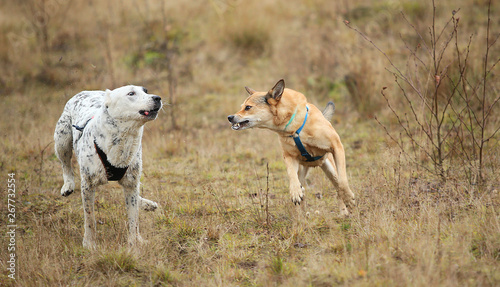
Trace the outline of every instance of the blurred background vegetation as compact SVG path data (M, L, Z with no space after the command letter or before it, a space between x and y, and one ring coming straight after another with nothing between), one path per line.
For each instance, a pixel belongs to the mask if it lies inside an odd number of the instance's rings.
M488 14L495 16L499 8L485 0L438 1L433 12L433 1L417 1L268 1L213 0L184 3L164 1L109 1L105 3L73 0L26 0L13 2L4 0L0 25L0 62L4 69L0 77L0 98L17 95L26 101L36 98L65 100L80 90L111 89L127 84L143 85L163 97L168 106L165 115L166 129L176 129L224 122L224 115L234 112L235 105L224 104L241 95L243 85L265 89L278 79L285 78L287 86L303 92L312 103L322 105L331 99L338 105L338 119L366 121L378 116L386 127L399 126L402 133L407 120L397 122L397 116L404 117L410 113L403 92L415 90L419 98L409 99L415 105L426 105L425 97L441 96L442 108L450 110L447 102L457 102L452 107L454 112L444 111L441 126L429 119L424 110L408 132L426 131L424 123L436 134L443 133L444 140L431 136L419 145L440 146L437 150L422 148L419 152L435 166L435 173L443 177L447 170L443 161L447 154L463 150L465 136L470 136L468 162L481 161L468 168L482 170L482 145L488 142L498 124L498 93L497 64L500 53L495 43L498 36L498 17L488 18ZM411 82L409 87L398 87L392 71L397 66ZM403 109L398 116L391 115L389 104L380 92L383 87L390 88L387 92L395 109ZM481 110L491 110L483 124L467 125ZM432 86L435 75L444 78L439 88ZM440 33L433 45L431 27ZM453 130L452 139L460 138L452 144L445 136ZM486 41L488 30L490 51L486 53ZM420 143L404 132L411 142ZM478 92L485 81L482 95ZM473 150L481 145L481 153ZM486 130L486 136L476 135ZM434 63L430 49L434 49ZM420 163L419 155L412 155Z
M37 264L24 263L23 268L36 277L23 277L23 284L131 285L163 285L199 284L215 276L209 285L291 285L298 283L315 286L380 284L385 285L497 285L499 256L498 193L500 186L500 148L498 139L500 82L498 78L500 7L496 1L480 0L449 0L433 1L303 0L194 0L190 1L0 0L0 136L0 171L17 173L24 214L23 258L36 258L50 267L45 276ZM99 235L112 251L91 255L80 248L82 234L80 199L76 195L63 204L57 193L63 180L52 147L53 129L66 101L79 91L112 89L127 84L143 85L152 93L162 96L165 107L156 121L147 125L144 140L144 191L165 208L156 215L140 216L152 246L139 261L118 250L114 236L125 243L124 214L112 212L122 205L120 192L100 195L102 224L115 233ZM286 174L276 139L264 131L231 132L226 116L237 111L245 97L244 86L265 91L283 77L288 87L303 92L310 102L321 107L331 100L337 105L333 123L346 147L349 178L358 199L358 211L352 219L336 219L335 195L320 173L313 173L311 181L319 182L308 195L304 213L313 214L305 223L294 216L288 199ZM267 162L270 168L272 199L263 199ZM262 199L271 201L272 226L267 225ZM50 234L58 234L58 248L37 243L52 240ZM64 265L72 266L72 271L65 275ZM438 105L427 108L434 99Z

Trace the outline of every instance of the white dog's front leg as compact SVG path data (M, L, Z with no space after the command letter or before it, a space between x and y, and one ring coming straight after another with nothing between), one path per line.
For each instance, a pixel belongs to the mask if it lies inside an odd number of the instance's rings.
M289 189L290 187L290 193L292 201L295 204L300 204L303 199L304 195L302 188L302 186L299 180L298 174L299 166L299 162L295 159L291 157L285 155L284 159L287 169L288 177L289 175L290 184Z
M130 247L135 247L138 241L142 243L142 238L139 233L139 211L140 199L138 187L124 187L125 202L127 211L128 223L129 230L128 241Z
M94 212L95 187L89 187L89 186L82 182L81 186L82 192L82 198L84 213L84 230L83 246L88 249L96 249L96 239L95 234L96 230L96 224Z

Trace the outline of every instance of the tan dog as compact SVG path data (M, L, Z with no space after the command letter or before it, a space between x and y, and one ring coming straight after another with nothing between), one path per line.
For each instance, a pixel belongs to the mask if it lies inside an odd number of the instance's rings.
M251 95L244 102L240 111L234 115L227 116L234 130L241 130L249 128L265 128L278 133L290 182L290 193L292 201L296 204L300 204L304 196L305 178L310 167L320 166L337 189L340 197L340 215L348 215L355 203L354 195L349 187L346 173L345 152L339 136L329 121L333 113L334 105L330 102L323 113L315 106L307 102L306 96L299 92L286 88L283 78L268 92L257 92L245 86L245 90Z

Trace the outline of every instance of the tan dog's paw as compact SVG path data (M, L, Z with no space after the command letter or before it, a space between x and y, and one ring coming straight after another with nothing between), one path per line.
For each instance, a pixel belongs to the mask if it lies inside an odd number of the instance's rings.
M341 207L340 210L340 216L343 217L348 217L350 214L349 210L344 206L345 207Z
M304 198L304 194L302 191L298 193L293 193L291 194L291 198L292 202L296 205L300 205Z
M347 205L348 210L352 212L356 205L356 202L354 196L349 196L345 201L346 207Z

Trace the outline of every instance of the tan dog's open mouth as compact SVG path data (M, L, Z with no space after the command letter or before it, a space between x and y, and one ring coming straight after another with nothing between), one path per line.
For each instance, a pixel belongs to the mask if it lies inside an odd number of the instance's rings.
M234 130L238 130L247 128L249 123L249 120L245 120L245 121L234 123L232 125L232 129Z

